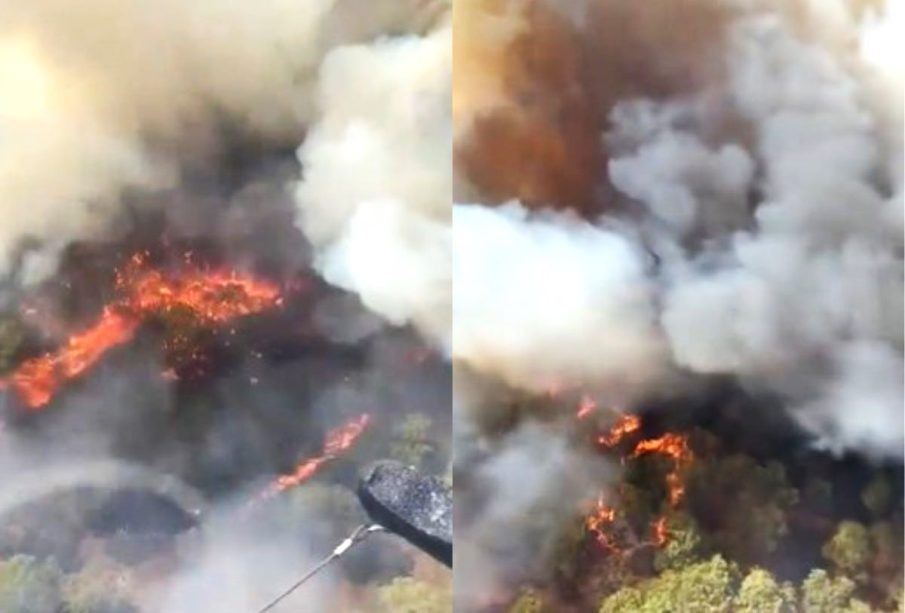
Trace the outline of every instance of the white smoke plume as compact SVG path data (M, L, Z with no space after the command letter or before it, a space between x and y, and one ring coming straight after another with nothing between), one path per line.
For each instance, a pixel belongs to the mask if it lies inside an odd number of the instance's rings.
M178 180L175 161L157 153L150 142L185 139L181 146L196 149L208 135L200 124L211 121L215 107L258 130L299 129L303 111L296 109L302 87L293 83L293 68L287 60L296 57L302 70L311 70L320 46L317 27L329 10L331 2L309 3L292 15L281 2L264 2L251 11L237 3L122 3L99 0L80 4L75 12L66 2L0 3L0 99L0 198L4 223L0 245L0 268L5 274L24 237L37 240L51 248L38 254L49 255L72 240L97 236L116 210L119 194L127 187L161 187ZM52 272L53 262L37 260L29 264L39 276Z
M653 285L645 273L645 253L632 240L613 229L599 228L573 217L549 214L532 217L525 209L514 203L494 209L473 205L457 205L454 212L454 268L455 288L453 344L454 357L462 357L479 370L495 372L510 384L541 392L566 382L587 385L624 385L628 388L646 385L663 360L663 347L656 335Z
M452 181L450 85L452 52L450 27L445 25L426 37L403 37L361 46L340 48L328 55L322 67L317 99L320 115L298 153L305 173L296 193L301 227L320 252L315 263L329 282L359 294L364 304L396 324L413 323L442 346L449 345L451 285L450 200Z
M897 3L858 19L846 3L802 5L794 16L765 2L727 3L722 67L700 91L668 97L629 97L613 106L604 140L609 156L607 176L619 206L590 225L558 212L527 214L516 205L492 208L456 204L454 358L530 391L558 377L573 385L643 382L649 391L667 386L670 373L731 374L753 389L778 395L820 445L839 451L856 451L874 458L901 458L903 446L903 289L901 91L889 83L902 73L882 50L887 21L902 11Z
M730 245L718 254L725 261L707 269L695 265L674 279L666 297L663 323L678 363L698 372L731 372L769 386L778 381L780 390L794 403L803 395L826 423L814 432L839 447L848 447L883 456L902 454L902 268L901 185L884 173L886 155L876 134L881 129L859 98L858 81L843 71L826 52L793 39L777 20L767 17L743 21L733 32L729 92L740 113L754 126L755 154L764 173L757 186L762 195L753 216L753 229L732 235ZM846 428L847 413L858 409L845 400L848 382L866 392L860 381L882 372L894 375L863 402L884 405L887 409L869 411L880 436L867 445L857 429ZM876 356L870 360L849 357L867 350ZM815 377L830 378L829 387ZM872 370L870 374L858 372L862 366ZM899 388L899 394L889 394L890 387Z

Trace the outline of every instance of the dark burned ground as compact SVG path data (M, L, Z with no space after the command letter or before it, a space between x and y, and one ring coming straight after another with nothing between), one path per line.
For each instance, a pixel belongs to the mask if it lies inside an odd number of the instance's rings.
M81 566L80 550L87 540L101 541L108 556L121 562L130 564L139 563L160 554L173 545L174 537L195 527L198 519L195 515L180 507L176 502L152 491L124 487L110 490L84 487L76 487L35 500L29 501L10 511L0 520L3 526L0 532L0 558L7 558L17 554L30 555L39 558L54 557L64 572L76 572Z

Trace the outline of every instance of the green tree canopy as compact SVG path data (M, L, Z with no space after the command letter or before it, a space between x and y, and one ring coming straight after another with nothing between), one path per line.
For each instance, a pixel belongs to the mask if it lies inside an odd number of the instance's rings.
M409 577L400 577L395 579L391 583L381 586L378 590L379 613L452 613L452 593L450 588L431 584Z
M893 496L892 490L888 481L882 474L878 474L865 486L860 495L861 502L871 513L875 517L880 517L886 513L890 508Z
M698 559L703 550L703 540L697 523L689 514L682 512L674 512L667 515L666 525L667 541L657 552L655 558L655 568L659 571L680 568Z
M780 541L788 532L788 511L798 502L798 491L788 483L784 467L776 461L761 465L748 455L734 454L726 457L706 458L696 461L690 468L686 487L689 509L702 525L713 549L742 564L761 564L775 551Z
M863 580L867 572L867 568L871 558L871 550L870 535L866 527L855 521L842 521L838 525L834 534L824 546L822 552L825 558L832 563L833 567L840 573L859 581Z
M130 602L132 578L128 568L111 562L100 562L92 560L77 573L68 576L64 581L62 591L64 613L137 613L138 609Z
M845 577L831 577L824 569L814 569L804 581L801 588L801 613L870 613L870 609L865 603L853 598L855 583Z
M544 608L542 598L537 592L531 589L527 589L522 592L517 600L509 608L508 613L544 613Z
M733 612L738 613L792 613L796 612L795 591L791 585L779 584L769 572L760 568L754 568L747 575L742 582L734 602Z
M696 613L700 612L725 613L732 611L733 596L738 579L738 572L735 566L717 554L707 561L691 564L677 570L666 570L659 576L622 589L604 599L599 609L600 613Z
M867 577L869 585L887 598L892 603L901 592L903 583L903 559L902 555L903 547L901 525L897 526L891 522L884 521L872 524L869 529L871 545L871 559ZM900 605L897 610L903 611Z
M50 561L40 561L30 556L18 555L0 562L0 611L7 613L52 613L58 610L61 604L60 588L63 576L57 565Z
M429 441L428 437L431 424L430 418L420 413L409 413L400 423L394 427L394 438L391 444L390 454L395 459L412 466L419 467L426 456L434 451L434 447Z
M19 320L8 315L0 315L0 373L1 373L13 367L12 360L15 354L18 350L25 336L23 327Z

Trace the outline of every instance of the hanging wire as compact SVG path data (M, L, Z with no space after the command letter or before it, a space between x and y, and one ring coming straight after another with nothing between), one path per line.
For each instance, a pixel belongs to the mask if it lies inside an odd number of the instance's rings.
M385 530L382 526L375 524L371 525L363 524L354 530L351 535L344 540L326 557L319 562L290 587L265 606L257 611L257 613L265 613L272 610L281 602L306 582L334 561L339 558L355 545L363 541L371 534Z

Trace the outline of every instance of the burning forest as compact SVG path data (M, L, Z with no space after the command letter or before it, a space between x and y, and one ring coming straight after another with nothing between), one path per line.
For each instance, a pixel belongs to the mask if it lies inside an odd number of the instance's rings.
M903 607L905 404L903 397L903 108L902 0L103 0L0 0L0 612L18 613L345 611L438 613L567 612L893 612Z
M463 0L454 11L454 298L453 327L456 530L455 610L471 612L901 611L903 595L903 127L903 4L897 0L641 2L594 0L572 2Z
M10 613L257 611L321 559L367 517L354 492L358 472L377 459L395 459L441 480L450 478L449 247L451 33L447 2L330 0L311 2L64 2L0 2L0 514L0 610ZM284 610L345 611L449 610L450 572L403 539L377 534L294 594Z

